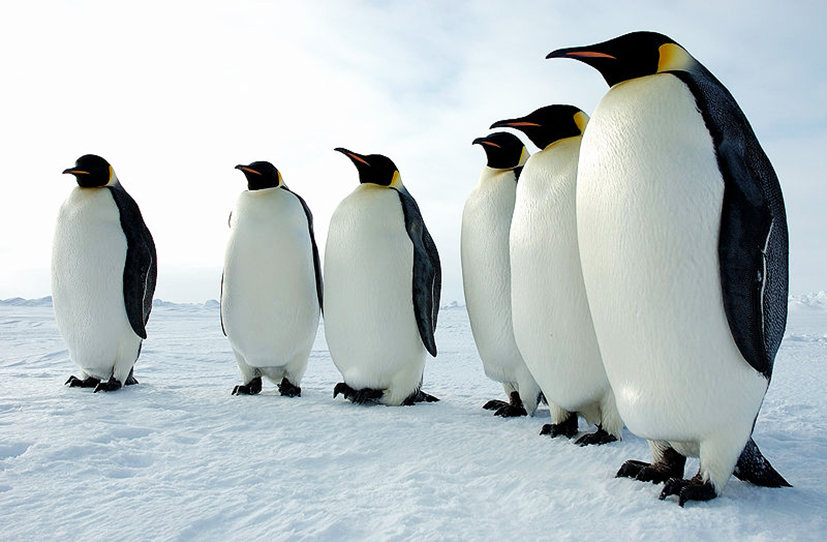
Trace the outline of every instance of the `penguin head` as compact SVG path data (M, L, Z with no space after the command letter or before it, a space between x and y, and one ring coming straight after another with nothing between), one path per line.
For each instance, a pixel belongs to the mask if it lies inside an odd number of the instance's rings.
M247 179L248 187L251 191L278 187L283 184L282 178L280 172L270 162L264 161L257 161L247 165L238 164L235 168L241 170Z
M588 115L575 106L554 104L537 109L528 115L520 118L502 120L492 124L491 128L505 127L520 130L541 150L562 139L582 135L588 121Z
M512 169L524 165L528 158L528 152L520 139L512 134L505 132L495 132L485 137L481 137L474 140L472 144L480 144L486 153L487 161L487 167L495 169Z
M91 188L102 187L118 181L111 166L106 160L99 156L91 154L87 154L82 156L76 160L74 167L66 169L61 173L74 175L79 186L85 188Z
M402 187L402 182L398 169L395 165L392 160L383 155L377 154L363 155L340 147L333 150L345 154L353 163L356 167L359 174L359 179L361 184L371 184L398 189Z
M654 32L640 31L623 35L604 42L586 46L558 49L548 54L545 58L573 58L591 66L599 71L610 87L622 82L632 79L669 71L690 71L697 63L686 50L667 36Z

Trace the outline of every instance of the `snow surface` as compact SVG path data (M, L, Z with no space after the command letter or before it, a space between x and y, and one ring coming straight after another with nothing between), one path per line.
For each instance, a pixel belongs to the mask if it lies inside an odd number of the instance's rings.
M765 455L795 488L763 489L732 478L719 499L680 508L673 498L658 501L660 487L613 477L625 458L649 459L648 445L626 431L622 442L587 448L537 435L549 412L543 409L537 417L503 420L480 408L486 400L503 396L501 387L484 376L463 306L441 310L437 338L440 355L426 365L424 390L441 398L441 402L410 407L358 406L331 397L339 375L330 359L320 327L299 398L282 398L268 382L261 396L235 397L229 393L240 380L227 339L221 334L217 302L189 306L156 301L136 375L141 384L109 394L62 386L75 368L57 331L49 299L0 301L0 539L226 540L231 539L402 540L406 539L503 540L657 539L664 540L823 540L827 531L827 293L790 298L790 321L754 436ZM687 475L695 473L697 462L689 460Z

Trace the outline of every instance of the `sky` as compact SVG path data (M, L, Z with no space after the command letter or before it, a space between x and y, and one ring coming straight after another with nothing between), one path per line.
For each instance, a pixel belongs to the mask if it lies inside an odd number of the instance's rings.
M489 133L492 122L523 115L552 103L569 103L591 113L608 88L596 71L580 62L544 59L555 48L595 43L635 30L655 30L675 39L719 78L739 102L776 170L784 192L790 229L790 293L805 293L827 289L827 197L824 170L827 135L826 4L820 0L788 4L775 1L692 2L422 1L145 1L138 3L56 0L40 2L5 2L0 10L0 97L0 150L4 172L0 200L0 298L50 296L49 265L56 214L74 185L74 177L60 173L85 153L100 154L112 164L124 188L137 200L157 245L159 272L156 298L182 303L218 299L229 212L246 183L236 164L268 159L280 170L287 185L305 198L314 215L317 240L323 253L329 220L337 204L359 184L356 169L335 147L390 156L420 207L441 254L444 278L443 301L462 300L459 246L462 207L485 163L484 151L471 140Z

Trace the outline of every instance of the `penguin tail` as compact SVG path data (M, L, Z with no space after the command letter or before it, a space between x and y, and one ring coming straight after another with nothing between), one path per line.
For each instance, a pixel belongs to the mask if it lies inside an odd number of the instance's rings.
M793 487L772 466L768 460L764 457L754 440L750 438L740 456L733 473L738 479L752 483L758 486L769 487Z

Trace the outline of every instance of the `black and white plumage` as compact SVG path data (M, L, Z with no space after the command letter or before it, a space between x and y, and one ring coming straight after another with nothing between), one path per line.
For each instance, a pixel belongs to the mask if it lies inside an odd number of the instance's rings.
M573 436L577 433L578 415L598 427L597 431L583 435L576 442L581 445L608 443L620 439L623 426L602 361L586 296L578 248L575 201L577 168L582 136L588 122L588 116L576 106L557 104L540 108L523 117L496 122L491 126L519 129L540 149L526 162L517 191L510 240L511 284L515 338L527 366L540 386L549 405L552 423L543 428L542 434Z
M246 176L248 189L240 194L230 220L231 234L226 248L221 294L221 325L232 346L244 382L233 389L233 395L251 395L261 392L263 376L276 383L283 396L300 396L300 383L306 368L318 326L323 290L320 261L314 235L312 214L305 201L285 186L280 172L268 161L235 166Z
M585 282L604 362L622 417L631 431L650 440L655 464L628 461L618 474L667 483L660 498L678 493L679 501L712 499L721 492L731 474L764 486L788 485L763 457L750 436L769 381L786 322L788 278L788 232L780 184L747 119L727 89L681 46L662 34L637 31L599 44L555 50L548 57L577 59L597 69L611 87L594 112L582 143L577 190L578 234ZM685 455L700 456L700 472L690 480L682 479Z
M78 183L60 209L56 225L52 257L52 287L54 308L58 327L69 349L70 357L82 371L81 378L71 376L67 382L70 386L94 387L96 391L113 391L125 384L134 384L133 367L140 353L142 340L147 337L146 325L151 311L157 273L155 245L137 204L121 185L113 169L105 159L95 155L84 155L62 173L74 175Z
M381 155L364 155L338 148L358 168L360 185L339 204L331 219L325 251L324 276L326 285L325 304L325 332L332 359L344 378L334 391L357 403L378 402L389 405L411 404L415 401L436 399L421 392L426 351L435 357L437 351L434 337L441 289L441 270L438 253L416 202L403 185L398 170L391 160Z
M511 285L511 271L509 257L509 236L519 176L529 155L520 139L508 132L496 132L472 141L484 149L487 159L477 184L468 197L463 208L461 231L461 259L464 295L472 333L486 375L493 380L501 383L509 401L491 400L483 407L503 417L534 415L537 407L540 388L526 365L515 341L512 320Z

